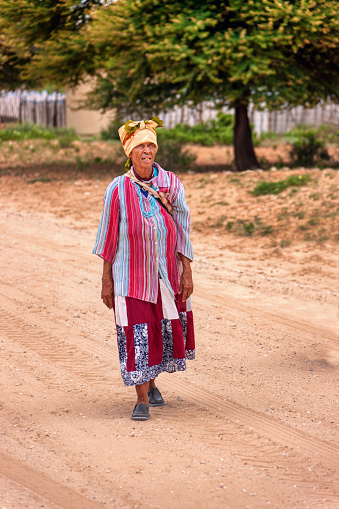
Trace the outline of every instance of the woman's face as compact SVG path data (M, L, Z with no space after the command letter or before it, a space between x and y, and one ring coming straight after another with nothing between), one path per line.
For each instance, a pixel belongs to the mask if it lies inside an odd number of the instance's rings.
M132 160L133 166L139 174L141 169L144 171L151 170L157 150L156 144L149 142L138 145L134 148L130 156Z

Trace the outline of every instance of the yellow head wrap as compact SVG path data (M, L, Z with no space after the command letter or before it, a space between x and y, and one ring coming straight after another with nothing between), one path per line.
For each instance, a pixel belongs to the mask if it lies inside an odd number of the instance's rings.
M156 130L157 127L162 127L164 122L157 117L153 117L149 120L143 121L143 120L138 122L130 120L118 129L120 139L123 145L124 150L127 157L130 158L131 153L134 148L139 145L145 143L154 143L158 149ZM130 163L129 159L126 164Z

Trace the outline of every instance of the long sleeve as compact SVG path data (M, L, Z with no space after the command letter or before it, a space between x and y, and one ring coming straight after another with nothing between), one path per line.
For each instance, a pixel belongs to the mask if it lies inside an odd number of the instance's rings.
M116 178L108 187L105 193L104 200L104 206L97 234L95 245L93 251L93 253L104 259L110 263L113 263L117 248L118 235L119 229L119 203L118 182Z
M184 188L181 182L177 179L176 185L177 191L175 199L172 204L173 208L173 218L176 225L177 237L176 248L176 252L182 253L186 257L193 261L193 250L191 242L189 237L190 235L190 212L186 202L185 197Z

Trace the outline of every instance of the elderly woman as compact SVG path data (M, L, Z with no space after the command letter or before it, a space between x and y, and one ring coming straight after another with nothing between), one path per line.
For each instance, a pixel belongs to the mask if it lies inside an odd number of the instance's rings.
M93 252L103 258L102 299L107 308L114 308L121 373L125 385L136 387L137 401L132 413L132 420L149 420L149 406L162 406L165 402L155 383L155 378L162 372L182 371L186 369L186 359L195 359L195 349L192 310L190 297L193 291L191 264L193 253L189 237L190 227L190 214L185 199L183 186L176 175L161 168L154 160L158 148L156 130L163 122L156 117L148 121L128 122L119 129L119 135L128 159L127 163L130 170L125 174L114 179L107 188L104 199L104 207Z

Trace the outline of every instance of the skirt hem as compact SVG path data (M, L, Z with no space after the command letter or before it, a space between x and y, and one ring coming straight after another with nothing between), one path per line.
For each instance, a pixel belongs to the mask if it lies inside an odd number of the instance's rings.
M195 350L186 350L186 358L184 359L174 359L168 362L157 365L152 366L145 370L139 371L127 372L121 365L121 374L123 381L126 386L135 386L143 384L148 382L152 379L154 379L158 376L163 372L172 373L179 371L186 371L186 359L190 360L195 360Z

